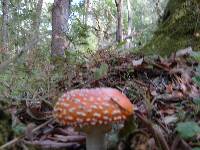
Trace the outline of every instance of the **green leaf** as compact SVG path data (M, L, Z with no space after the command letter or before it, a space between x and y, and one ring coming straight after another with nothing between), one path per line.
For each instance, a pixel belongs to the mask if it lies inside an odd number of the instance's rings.
M199 99L195 99L193 100L194 104L199 105L200 105L200 97Z
M200 147L196 147L191 150L200 150Z
M198 134L199 132L200 134L200 128L198 124L194 122L189 122L190 121L186 122L182 122L177 124L176 130L182 138L187 139L191 138Z
M197 76L192 78L194 82L198 84L200 87L200 76Z
M24 124L20 123L16 125L13 127L13 130L16 135L20 135L24 133L26 128L26 126Z

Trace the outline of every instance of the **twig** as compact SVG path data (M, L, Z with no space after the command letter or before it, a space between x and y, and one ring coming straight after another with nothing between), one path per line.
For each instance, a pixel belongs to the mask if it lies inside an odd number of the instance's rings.
M171 150L176 150L178 148L188 150L192 150L192 149L184 140L177 136L176 135L176 139L175 137L173 144L172 142Z
M24 135L17 137L10 141L0 147L0 150L2 150L8 147L9 147L14 144L18 141L22 139L24 136Z
M170 150L168 145L164 137L162 136L164 135L162 135L154 128L152 123L145 118L140 115L140 114L136 112L135 115L136 113L136 115L140 120L141 121L149 128L152 133L157 143L160 147L162 150Z
M0 150L2 150L13 145L20 140L25 137L25 134L24 134L20 136L15 138L15 139L12 140L8 142L0 147ZM55 120L53 118L49 120L38 126L32 130L32 134L33 133L37 131L47 125L51 122Z

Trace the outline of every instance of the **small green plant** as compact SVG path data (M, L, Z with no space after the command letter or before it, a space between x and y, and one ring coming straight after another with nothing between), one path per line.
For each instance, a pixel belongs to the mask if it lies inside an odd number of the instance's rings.
M100 68L97 68L94 74L95 79L98 80L102 78L107 75L108 71L108 65L106 63L102 63L104 64L101 64Z
M190 121L186 122L181 122L177 124L176 130L180 136L184 139L189 139L195 136L200 133L200 128L198 124L195 122Z
M193 77L193 81L199 86L200 86L200 76L195 76L197 77Z

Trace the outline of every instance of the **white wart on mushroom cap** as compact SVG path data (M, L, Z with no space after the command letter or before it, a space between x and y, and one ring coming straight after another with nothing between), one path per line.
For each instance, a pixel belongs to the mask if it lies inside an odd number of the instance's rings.
M127 119L127 117L133 114L133 105L125 95L124 95L119 91L115 89L111 88L97 88L93 89L78 89L70 91L64 94L63 95L58 101L55 106L54 111L54 115L58 122L62 124L63 125L68 125L77 127L81 127L89 125L106 125L112 123L121 122Z

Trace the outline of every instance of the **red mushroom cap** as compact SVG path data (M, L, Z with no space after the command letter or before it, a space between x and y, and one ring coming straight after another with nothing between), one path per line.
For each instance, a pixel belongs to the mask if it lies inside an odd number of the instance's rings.
M133 112L133 105L125 95L124 95L119 91L115 89L111 88L97 88L93 89L78 89L70 91L64 94L63 95L58 101L55 106L54 111L54 115L58 122L64 125L80 126L89 125L99 125L123 121L129 116L134 113Z

